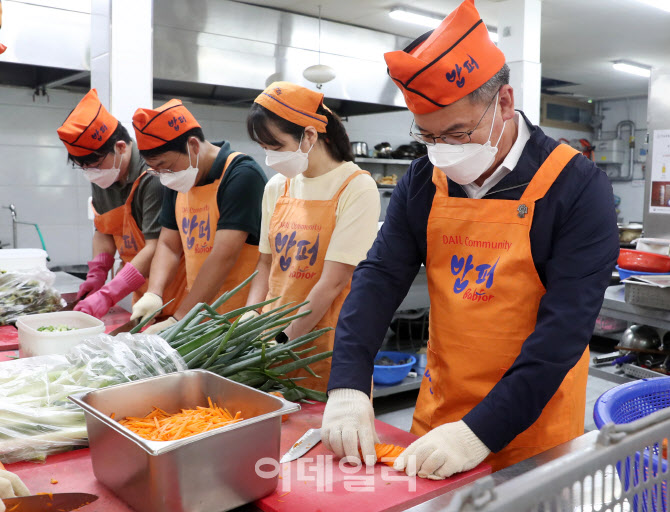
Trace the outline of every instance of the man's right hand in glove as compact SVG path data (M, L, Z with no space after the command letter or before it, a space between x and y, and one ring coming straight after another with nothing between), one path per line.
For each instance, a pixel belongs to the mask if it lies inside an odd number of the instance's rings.
M140 317L142 321L148 316L152 315L152 314L163 306L163 301L161 297L151 292L147 292L132 306L132 314L129 320L133 320Z
M75 300L79 300L99 290L105 284L109 272L113 266L114 262L114 256L104 252L97 255L93 260L88 262L89 271L86 278L85 282L81 284Z
M374 445L379 442L374 425L374 413L370 399L366 394L358 390L342 388L330 390L322 422L321 437L325 447L341 458L345 457L360 460L359 449L359 443L364 462L368 465L376 464L376 454Z

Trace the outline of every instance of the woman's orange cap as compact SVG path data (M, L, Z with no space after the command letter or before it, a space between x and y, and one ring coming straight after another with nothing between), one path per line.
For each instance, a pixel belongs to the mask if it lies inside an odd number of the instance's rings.
M474 0L464 0L435 30L419 38L404 50L386 53L385 58L390 76L401 90L409 110L416 114L426 114L447 106L468 95L492 78L505 65L505 56L491 40L486 27L474 5Z
M76 157L86 156L96 151L111 137L118 125L118 120L109 113L99 100L96 89L91 89L68 116L57 132L60 139L64 144L69 154Z
M268 86L254 101L284 119L302 127L313 126L320 133L326 133L326 128L328 121L327 117L317 113L318 108L322 106L324 95L298 85L288 82L275 82Z
M173 99L156 109L138 108L133 116L132 123L135 131L138 148L142 151L156 148L166 144L193 128L200 128L199 124L192 114L183 105L181 100Z

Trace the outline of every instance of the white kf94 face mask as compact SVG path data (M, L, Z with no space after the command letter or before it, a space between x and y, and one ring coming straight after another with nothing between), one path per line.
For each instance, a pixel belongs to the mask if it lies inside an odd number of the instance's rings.
M489 169L493 162L498 151L498 145L502 137L506 125L505 121L499 138L495 146L491 146L491 137L497 109L497 97L488 141L484 144L469 143L458 145L440 143L427 147L429 159L433 165L443 171L449 179L461 185L469 184L473 182Z
M266 149L266 164L277 172L290 179L304 172L308 167L308 156L313 146L306 153L301 150L301 145L304 134L302 135L297 151L278 151Z
M115 151L114 156L114 163L113 167L109 169L87 168L83 170L85 177L92 183L103 189L105 189L112 185L117 180L121 170L120 166L121 164L122 154L117 167L116 161L117 159L117 154Z
M195 184L198 175L199 153L196 156L196 166L191 165L190 148L187 144L187 148L189 163L189 167L183 171L171 172L169 173L165 172L160 174L160 182L165 186L180 193L187 193Z

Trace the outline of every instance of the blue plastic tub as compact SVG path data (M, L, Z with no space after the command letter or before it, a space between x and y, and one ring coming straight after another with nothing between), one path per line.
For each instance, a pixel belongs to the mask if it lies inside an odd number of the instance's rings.
M596 425L599 429L604 425L611 422L618 424L628 423L647 416L659 410L670 406L670 377L651 378L628 383L612 388L599 397L594 407L594 418ZM617 471L625 490L638 485L639 478L647 479L650 473L656 475L659 470L667 471L667 463L662 459L662 465L659 469L659 458L657 452L650 455L647 451L643 454L637 452L634 459L628 458L622 463L617 463ZM648 498L647 491L643 491L641 508L636 496L633 500L632 507L633 512L668 512L665 505L667 493L667 482L663 481L660 489L652 489L651 498L652 506L650 510L646 503Z
M645 272L633 270L629 270L623 269L616 265L615 267L619 274L621 281L629 277L637 275L649 275L653 276L666 275L670 275L670 273L665 273Z
M412 354L388 351L379 351L374 361L385 356L395 362L409 359L409 363L393 366L374 365L373 380L375 384L386 385L391 385L399 383L405 378L410 371L412 367L416 362L416 358Z

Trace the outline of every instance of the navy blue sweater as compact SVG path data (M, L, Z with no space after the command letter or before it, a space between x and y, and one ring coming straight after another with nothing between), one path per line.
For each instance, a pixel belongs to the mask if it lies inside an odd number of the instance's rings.
M540 303L535 330L525 341L513 365L485 398L462 419L493 452L499 451L533 423L556 391L567 373L578 361L588 344L619 252L618 231L611 184L603 171L582 155L577 155L568 164L543 198L537 201L530 233L531 250L536 270L547 291ZM374 359L394 314L426 259L428 219L435 191L432 181L433 165L425 157L414 161L395 189L387 209L385 221L367 257L354 272L351 291L343 306L336 329L335 346L328 389L353 388L369 394ZM539 168L558 143L523 118L532 132L515 169L506 176L482 199L518 200ZM449 196L467 197L465 191L456 183L449 181Z

